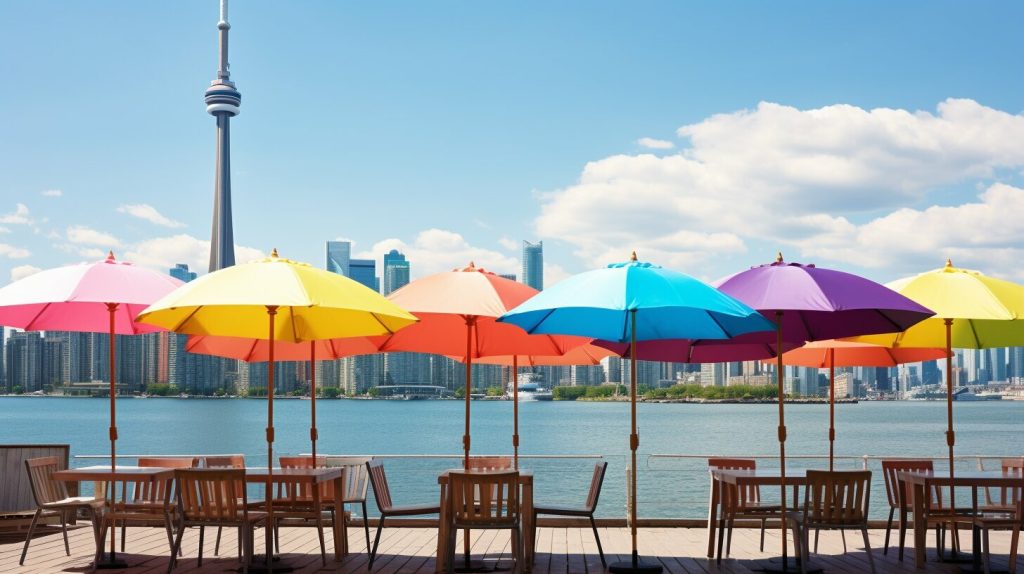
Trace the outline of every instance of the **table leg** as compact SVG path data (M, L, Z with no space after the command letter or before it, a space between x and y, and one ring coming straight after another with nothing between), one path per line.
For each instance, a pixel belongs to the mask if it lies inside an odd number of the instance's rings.
M441 573L446 571L447 544L449 515L448 517L449 510L447 500L447 482L440 482L439 519L438 525L437 550L435 564L435 573Z
M345 471L343 468L341 476L333 481L333 499L332 503L335 510L334 520L332 526L332 532L334 540L335 556L335 561L341 561L348 553L347 522L345 515L345 509L343 503L343 494L345 483Z
M533 488L532 479L523 484L521 506L523 530L522 542L523 546L524 563L520 570L528 573L532 571L532 567L534 560L534 539L532 533L535 526L533 523L534 518L533 505Z
M927 518L925 515L925 503L929 490L926 480L922 483L915 482L913 488L914 544L916 568L924 569L926 562L926 550Z
M726 533L726 525L727 515L729 511L727 507L727 498L724 493L728 487L724 481L719 480L718 485L719 495L718 493L719 507L718 534L716 558L719 562L722 557L724 540Z
M712 475L709 500L708 519L707 531L708 535L707 552L707 556L709 559L714 557L714 552L716 528L716 519L718 503L718 488Z

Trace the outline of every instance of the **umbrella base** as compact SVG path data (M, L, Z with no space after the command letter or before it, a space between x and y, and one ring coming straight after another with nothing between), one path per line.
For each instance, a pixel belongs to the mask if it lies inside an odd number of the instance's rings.
M116 559L106 559L105 559L93 565L95 570L120 569L124 569L129 567L128 563L122 560Z
M496 567L491 567L481 560L469 560L468 563L465 559L456 558L455 562L453 566L453 571L459 573L472 573L493 572L500 569Z
M248 572L252 574L261 574L270 572L279 573L284 573L293 572L295 568L287 564L282 564L279 556L274 556L269 565L265 560L265 555L258 555L253 557L247 568Z
M648 562L639 559L634 562L633 560L623 561L613 563L608 566L608 571L614 574L662 574L663 568L660 564Z

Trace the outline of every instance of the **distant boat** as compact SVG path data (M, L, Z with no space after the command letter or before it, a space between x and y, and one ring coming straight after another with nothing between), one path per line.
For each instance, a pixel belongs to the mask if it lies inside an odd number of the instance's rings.
M553 393L532 380L532 375L528 373L519 375L518 390L518 394L519 400L523 402L530 401L549 401L553 400ZM509 393L511 396L511 389Z
M989 391L985 391L977 393L966 391L967 392L962 392L955 395L955 400L960 401L981 401L1002 400L1003 397L1001 393L997 393Z

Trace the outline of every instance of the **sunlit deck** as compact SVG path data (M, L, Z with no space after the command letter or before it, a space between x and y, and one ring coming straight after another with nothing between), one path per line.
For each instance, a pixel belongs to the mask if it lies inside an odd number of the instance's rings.
M720 566L705 558L706 531L701 528L641 528L640 533L641 552L661 562L667 574L754 573L767 565L780 547L777 532L769 532L765 547L773 553L758 552L758 530L738 529L734 537L732 558L722 561ZM8 534L0 537L0 572L34 573L41 572L89 572L94 544L88 525L71 530L71 558L65 555L59 529L33 540L25 566L17 566L25 534ZM603 572L589 528L543 528L539 530L534 571L539 574ZM328 536L328 565L322 568L315 531L307 528L294 528L281 531L282 564L293 567L295 572L367 572L367 557L362 528L349 528L349 542L352 553L340 563L330 558L331 547ZM432 574L435 566L436 528L385 528L374 573L387 574L405 573ZM166 572L168 549L164 530L157 528L129 528L125 558L131 567L120 571L125 573ZM207 533L202 569L197 566L198 528L186 533L183 543L184 558L179 561L175 573L216 573L238 570L240 564L235 560L236 538L226 528L219 557L212 556L214 535ZM819 555L812 560L827 572L850 574L868 572L868 562L857 534L848 532L849 552L844 555L839 533L822 533ZM506 570L512 566L508 533L484 532L473 536L473 557L483 557L486 562ZM929 563L924 571L915 569L911 550L901 564L892 550L887 557L876 549L875 559L878 572L960 572L959 565L935 563L934 551L929 550ZM601 538L610 561L627 559L630 546L627 528L601 528ZM999 557L994 557L995 567L1005 570L1009 533L993 533L992 544ZM871 530L871 545L881 548L885 531ZM965 532L961 538L967 551L971 537ZM257 552L261 550L262 532L258 532ZM1024 572L1024 560L1018 559L1018 571Z

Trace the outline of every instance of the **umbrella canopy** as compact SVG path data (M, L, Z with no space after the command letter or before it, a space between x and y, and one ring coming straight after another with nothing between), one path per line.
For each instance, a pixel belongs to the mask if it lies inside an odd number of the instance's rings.
M111 251L104 261L66 266L42 271L8 285L0 290L0 324L27 330L54 330L107 333L109 337L109 401L110 425L108 430L112 469L116 469L116 443L118 436L116 421L116 334L132 335L154 332L162 329L136 323L135 315L151 303L178 288L183 282L167 275L119 261ZM115 535L111 532L111 558L115 550Z
M948 357L950 353L942 348L894 348L877 345L838 340L812 341L802 347L784 353L782 359L785 364L829 370L830 391L829 396L829 471L834 469L835 415L835 367L869 366L880 367L891 367L901 364L925 361Z
M636 358L640 360L697 364L768 359L777 355L775 342L749 340L754 338L765 339L761 331L724 341L715 340L666 339L636 342ZM595 340L593 344L611 351L615 354L624 358L633 358L633 347L628 343ZM800 343L783 341L783 351L799 348Z
M416 325L387 337L380 346L381 351L404 351L448 355L466 363L465 412L465 432L463 436L464 464L468 469L470 446L470 400L472 380L472 362L480 357L519 354L542 355L558 355L588 342L586 338L544 335L532 336L516 326L497 322L498 317L535 295L538 291L526 285L500 277L471 263L465 268L435 274L413 281L389 295L389 300L415 314L419 321Z
M952 348L982 348L1024 345L1024 286L987 276L977 271L957 268L947 259L945 267L889 283L888 287L934 310L935 316L908 329L903 333L857 338L860 342L879 343L898 348L909 347L943 347L950 352L946 360L947 406L947 441L951 477L953 473L955 436L952 411L953 389Z
M273 467L272 447L274 439L273 412L275 344L278 340L294 343L323 339L389 334L415 322L416 318L372 290L344 276L279 257L275 249L269 258L221 269L195 280L153 304L139 315L139 321L187 334L267 339L268 381L267 395L268 417L266 436L268 448L268 467Z
M753 267L715 282L718 288L756 309L775 321L776 346L783 347L783 341L811 341L859 335L900 331L933 315L930 310L882 285L849 273L796 263L786 263L780 252L774 263ZM780 354L776 359L779 416L778 437L780 448L781 504L786 506L785 463L786 428L784 415L783 358ZM784 558L786 554L785 534L786 525L781 523Z
M506 314L499 320L517 325L532 333L557 333L584 336L635 346L638 341L661 339L724 339L747 333L773 329L773 324L743 303L687 275L638 261L634 252L630 261L573 276L544 291ZM630 445L631 455L629 500L632 550L632 562L612 565L612 572L660 571L659 567L640 563L637 550L636 511L636 472L639 441L636 422L636 361L631 361L631 426Z

